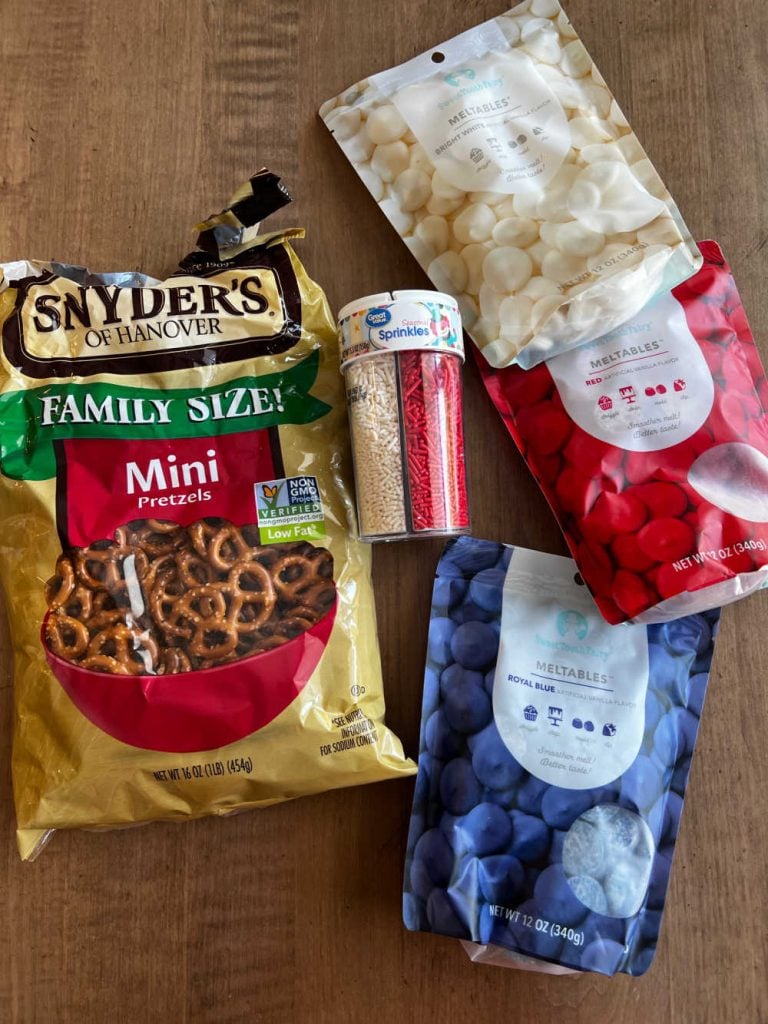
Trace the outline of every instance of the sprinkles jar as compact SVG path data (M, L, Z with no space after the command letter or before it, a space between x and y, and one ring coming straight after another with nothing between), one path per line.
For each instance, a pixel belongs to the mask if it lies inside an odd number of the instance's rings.
M345 378L355 474L360 538L369 541L461 533L470 529L465 476L461 376L464 355L461 322L456 301L446 294L431 291L407 290L368 296L346 305L339 314L342 371Z

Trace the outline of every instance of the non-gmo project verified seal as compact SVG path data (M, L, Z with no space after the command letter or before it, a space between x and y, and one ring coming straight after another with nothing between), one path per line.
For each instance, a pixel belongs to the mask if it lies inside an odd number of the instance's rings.
M254 485L258 522L262 544L299 540L310 540L325 537L324 515L319 493L317 478L311 475L259 482Z

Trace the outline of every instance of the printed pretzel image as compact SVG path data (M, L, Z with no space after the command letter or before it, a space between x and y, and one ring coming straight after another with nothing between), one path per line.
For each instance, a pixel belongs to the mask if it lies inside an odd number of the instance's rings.
M45 595L49 610L45 625L45 641L54 655L88 669L109 674L177 674L211 667L276 648L309 630L332 608L336 595L331 552L306 542L262 546L257 525L236 526L226 520L207 518L184 527L169 521L150 519L134 521L116 528L113 540L98 540L86 548L72 548L59 555L54 575L46 582Z

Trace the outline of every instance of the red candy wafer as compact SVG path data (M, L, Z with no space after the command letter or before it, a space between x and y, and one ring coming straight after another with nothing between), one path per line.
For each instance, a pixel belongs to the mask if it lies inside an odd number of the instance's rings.
M598 497L591 511L583 520L583 532L585 536L607 544L617 536L636 533L647 520L648 513L643 503L629 492L614 494L603 492Z
M612 594L616 604L630 618L641 613L650 603L654 603L657 599L655 591L648 585L642 577L622 569L616 573L612 589Z
M646 572L657 564L659 560L655 552L648 554L639 545L637 536L633 534L623 534L615 539L611 546L611 553L616 563L631 571L642 573Z
M646 524L637 534L636 538L639 549L649 557L664 562L674 562L682 559L691 554L695 548L696 536L694 528L683 520L668 517L656 519Z
M583 577L607 621L662 621L737 600L768 580L768 383L731 273L716 242L702 242L703 267L693 278L658 298L619 330L525 372L516 366L494 371L478 356L485 385L555 513ZM561 456L560 474L553 476L550 464Z
M630 492L643 503L654 517L677 517L682 515L688 507L689 499L685 491L675 483L668 483L661 481L655 481L650 483L636 485Z

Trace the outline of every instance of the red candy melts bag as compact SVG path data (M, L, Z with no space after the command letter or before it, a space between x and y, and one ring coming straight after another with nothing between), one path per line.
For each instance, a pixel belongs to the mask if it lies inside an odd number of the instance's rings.
M554 511L575 560L608 623L663 621L730 603L768 583L768 420L766 416L768 385L732 274L716 242L700 243L705 264L697 274L673 290L658 297L623 327L525 372L516 366L496 371L478 356L484 382L508 429Z

